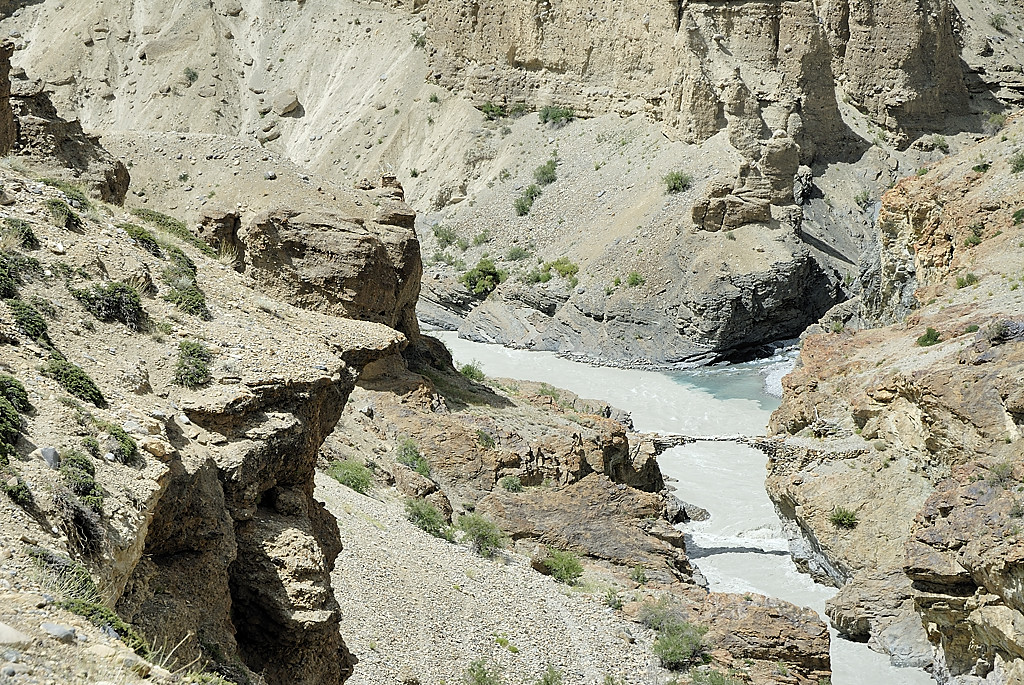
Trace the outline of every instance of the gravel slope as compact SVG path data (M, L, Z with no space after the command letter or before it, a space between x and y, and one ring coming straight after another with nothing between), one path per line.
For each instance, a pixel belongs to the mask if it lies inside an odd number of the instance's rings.
M349 685L460 682L466 667L478 657L500 666L508 683L533 683L550 663L565 673L565 685L603 683L609 674L622 683L655 683L659 669L649 650L653 633L626 621L601 604L599 592L588 593L561 585L531 569L525 556L510 553L491 560L480 558L465 546L434 539L405 521L401 501L392 490L375 490L372 497L359 494L318 473L315 492L338 521L344 546L332 578L342 613L342 631L348 645L359 661ZM507 647L498 643L498 638L507 639Z

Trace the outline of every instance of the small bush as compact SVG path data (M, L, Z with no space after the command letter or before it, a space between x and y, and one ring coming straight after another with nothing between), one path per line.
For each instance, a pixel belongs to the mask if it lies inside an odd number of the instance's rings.
M627 285L631 287L637 287L645 283L644 277L637 272L634 271L629 274L627 278Z
M53 187L61 191L68 199L84 209L88 209L91 205L90 201L82 190L78 187L61 180L49 178L44 178L39 181L48 186Z
M539 110L539 116L541 123L550 123L556 126L561 126L572 121L575 117L575 111L568 107L546 106Z
M454 230L446 227L440 224L437 224L432 227L432 231L438 243L439 247L443 250L455 243L457 240L457 236Z
M563 551L548 547L548 556L542 561L554 579L568 585L575 585L584 572L578 556L570 551Z
M744 685L744 681L721 673L715 670L703 671L692 669L689 673L693 685Z
M507 251L506 258L510 261L520 261L530 256L530 252L527 250L519 246L513 246Z
M43 316L30 304L18 299L7 299L6 303L18 328L32 339L41 342L44 346L48 345L47 328L47 323Z
M55 514L61 528L74 548L85 554L92 554L100 550L104 532L99 515L92 509L83 503L72 493L63 486L54 487L52 495L53 506Z
M666 192L671 193L678 193L688 190L692 182L692 177L688 174L681 171L672 171L664 176L663 180L666 186Z
M432 93L429 98L429 102L433 104L436 104L440 102L440 98L439 97L436 93Z
M620 595L614 589L608 588L604 597L604 604L610 608L616 610L621 609L624 603Z
M112 451L115 460L122 464L131 465L140 462L140 454L136 442L124 429L117 425L106 421L96 421L97 428L106 432L117 442L117 445Z
M31 491L25 482L19 479L12 485L7 483L8 478L5 474L0 482L0 488L11 500L15 504L23 508L27 508L33 505L34 499Z
M1009 460L990 466L988 481L997 485L1001 485L1005 484L1011 480L1013 475L1013 463Z
M485 230L475 235L472 242L474 246L480 246L490 242L491 238L489 231Z
M1015 174L1024 171L1024 152L1020 152L1012 156L1009 161L1010 163L1011 172Z
M507 116L507 110L503 105L497 104L487 101L480 109L485 116L487 120L495 120Z
M190 67L186 67L183 72L188 86L192 85L198 80L199 76L198 72L194 68Z
M479 362L475 360L471 361L471 362L464 364L459 368L459 372L468 379L477 382L483 382L486 378L486 376L482 370Z
M1024 222L1024 209L1018 209L1013 212L1012 216L1013 224L1018 225Z
M540 678L536 681L535 685L563 685L563 675L561 671L549 664Z
M648 599L640 606L637 617L642 624L651 629L659 631L674 623L682 622L682 615L678 607L670 596L663 595L656 599Z
M21 413L31 411L33 407L29 401L27 392L21 382L11 376L0 374L0 397L4 398L13 406L15 410Z
M472 513L461 516L458 521L458 528L465 533L466 538L474 550L483 557L490 558L494 556L496 552L505 546L506 538L496 524L483 516L479 514Z
M562 256L555 260L545 263L543 267L545 271L553 270L560 276L571 280L575 278L579 271L578 265L572 262L566 257Z
M204 241L189 231L187 225L182 221L173 217L148 208L135 208L130 210L133 215L168 232L179 239L191 245L208 256L217 257L214 249Z
M462 678L463 685L504 685L504 681L499 667L488 668L485 660L480 659L472 662L466 670Z
M67 203L62 200L55 198L45 200L44 205L48 210L56 225L73 231L81 229L83 225L81 218Z
M524 216L529 214L536 199L539 198L542 192L539 186L532 184L524 189L522 193L514 202L514 208L518 216Z
M404 438L399 443L396 461L412 469L418 473L425 476L429 476L430 472L430 465L427 459L421 453L415 441L410 438Z
M85 289L71 289L72 295L81 302L90 313L101 321L108 322L116 321L125 324L131 331L137 331L143 324L146 318L138 291L125 283L116 282L106 285L95 285Z
M17 410L7 399L0 397L0 466L8 466L10 455L14 454L16 445L21 433L21 418Z
M475 267L462 275L459 279L473 294L487 296L504 280L505 274L498 270L493 261L488 258L481 258Z
M22 248L30 250L39 249L40 243L29 223L23 220L12 217L5 218L5 228L3 232L14 236Z
M412 45L416 48L425 48L426 44L426 37L424 32L417 32L413 31L411 35L411 39Z
M835 528L852 529L856 527L858 523L858 517L854 511L841 506L836 506L829 516L829 521Z
M970 324L972 325L968 325L965 329L965 333L973 333L978 331L979 330L979 326L975 324Z
M494 438L491 434L483 430L476 430L479 445L487 449L494 449L496 445Z
M934 328L928 327L925 332L926 333L917 338L916 343L918 346L925 347L934 345L941 341L941 336Z
M686 667L701 657L704 647L703 638L707 631L707 628L682 621L670 624L661 629L658 637L652 646L652 651L660 660L664 667L674 670L678 670Z
M516 476L507 475L509 476L504 476L497 481L500 487L509 492L518 493L523 491L523 486L520 478Z
M143 637L131 626L118 616L114 611L102 604L79 599L69 599L59 603L60 607L84 617L99 628L111 628L123 642L141 656L146 656L150 650L149 646Z
M959 289L977 284L979 280L975 274L969 272L963 276L958 276L956 279L956 287Z
M442 513L429 501L413 498L408 498L405 503L406 516L408 520L422 530L435 537L451 542L453 538L453 531Z
M179 345L179 352L172 383L190 389L194 389L209 383L212 378L208 363L212 360L212 354L206 346L201 343L182 341Z
M557 180L557 160L554 157L534 170L534 177L538 184L542 185L549 185Z
M997 13L990 16L989 21L990 25L998 31L1003 31L1006 25L1006 15L1001 13Z
M59 471L66 486L87 506L99 514L102 510L104 495L95 480L95 467L89 457L76 451L67 451L62 457Z
M366 494L372 485L373 479L371 471L363 464L354 460L335 460L327 467L327 474L341 484L346 486L360 494Z
M639 566L634 566L630 573L631 580L641 585L645 584L648 580L645 567Z
M931 140L934 148L939 150L945 154L948 154L950 150L948 142L944 136L940 135L933 135Z
M855 203L859 206L862 210L867 208L871 201L871 197L869 191L865 189L858 193L854 198Z
M100 390L84 370L67 360L57 357L51 357L41 370L42 374L52 378L66 391L74 397L91 403L98 407L106 407L106 402Z
M137 243L140 247L155 256L161 256L162 254L158 241L149 231L142 227L131 223L121 223L116 226L125 231L131 239Z
M21 282L20 271L14 260L5 254L0 256L0 298L7 299L17 298L19 294L18 286Z

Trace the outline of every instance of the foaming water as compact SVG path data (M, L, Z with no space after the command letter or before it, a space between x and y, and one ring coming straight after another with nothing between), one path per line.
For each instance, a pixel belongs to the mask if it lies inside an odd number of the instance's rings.
M781 378L792 368L796 352L784 351L771 358L748 363L669 372L654 372L589 366L557 357L552 353L523 351L465 341L450 333L435 333L448 347L459 364L477 360L487 375L543 382L572 391L582 397L602 400L631 413L637 430L701 435L763 435L770 413L777 407L781 396ZM810 607L824 617L824 602L835 594L835 589L814 583L808 575L799 572L790 556L777 514L764 488L766 458L760 451L733 443L700 442L666 451L658 460L679 498L709 510L710 520L685 525L692 561L706 577L712 590L728 592L754 592L782 598L795 604ZM888 658L862 645L837 638L833 630L832 649L833 685L926 685L934 682L923 670L891 667Z

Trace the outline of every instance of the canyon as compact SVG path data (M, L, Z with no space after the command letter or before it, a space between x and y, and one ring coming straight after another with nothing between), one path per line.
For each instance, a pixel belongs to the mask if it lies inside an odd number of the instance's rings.
M659 635L637 622L652 603L669 600L688 621L708 627L708 667L747 683L818 683L830 676L828 631L816 613L764 595L709 592L678 525L702 513L674 498L657 463L666 439L636 431L622 409L540 383L463 374L429 329L616 367L659 369L755 358L799 338L801 353L765 435L744 438L768 455L767 492L780 513L800 570L840 589L826 610L839 635L891 656L894 664L928 668L938 683L996 684L1024 681L1020 556L1024 346L1024 186L1024 43L1020 2L769 2L584 5L578 2L181 0L135 3L0 2L0 137L4 242L3 372L24 386L28 410L5 409L3 566L5 644L22 646L21 662L68 680L219 678L232 682L386 682L457 678L481 650L523 682L541 676L546 659L561 659L571 682L661 682L673 676L649 654ZM429 502L449 524L480 513L509 536L508 572L563 621L518 640L519 660L484 613L465 612L467 647L445 642L455 657L387 664L386 645L340 627L389 581L389 567L356 578L346 547L386 565L413 566L406 591L442 593L426 576L447 577L442 603L461 604L460 568L481 597L496 593L505 575L410 527L403 512L406 500ZM541 572L552 549L579 556L587 582L568 596ZM97 592L91 622L68 612L64 578L85 572ZM352 461L372 470L372 497L351 493L323 474ZM544 617L498 602L486 606L525 632ZM561 639L594 630L619 669L602 670L595 649ZM43 635L35 614L73 625L71 641ZM210 365L200 383L181 375L190 350ZM119 284L136 293L107 311L93 304ZM125 623L165 654L127 650ZM64 380L68 361L88 374L96 394ZM398 459L409 440L429 466L426 473ZM624 598L618 610L600 606L604 593Z

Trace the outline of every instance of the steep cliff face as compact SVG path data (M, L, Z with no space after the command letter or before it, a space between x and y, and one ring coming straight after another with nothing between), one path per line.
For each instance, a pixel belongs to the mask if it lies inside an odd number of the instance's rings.
M654 6L635 2L596 5L571 1L550 3L432 2L426 5L431 42L439 47L432 57L433 77L453 89L466 91L481 104L486 100L534 105L556 102L589 114L646 112L665 122L678 136L691 142L706 140L725 126L727 114L742 113L756 139L766 131L791 128L794 135L831 152L841 147L844 129L836 105L828 44L810 2L782 2L715 5L677 2ZM754 97L743 112L729 112L729 82L737 78Z
M1022 620L1019 600L1020 464L1024 461L1020 379L1024 377L1024 330L1020 267L1024 246L1020 202L1024 182L1011 164L1022 125L1018 119L1001 134L900 183L883 197L878 224L880 259L866 270L875 275L861 302L830 313L804 341L799 367L784 380L784 403L773 416L771 428L785 443L772 446L768 492L794 523L810 567L843 586L828 611L840 631L892 654L896 662L923 664L934 658L934 672L941 683L1015 682L1021 669L1020 633L1011 627ZM831 520L839 507L854 512L852 526ZM857 320L890 325L860 330Z

